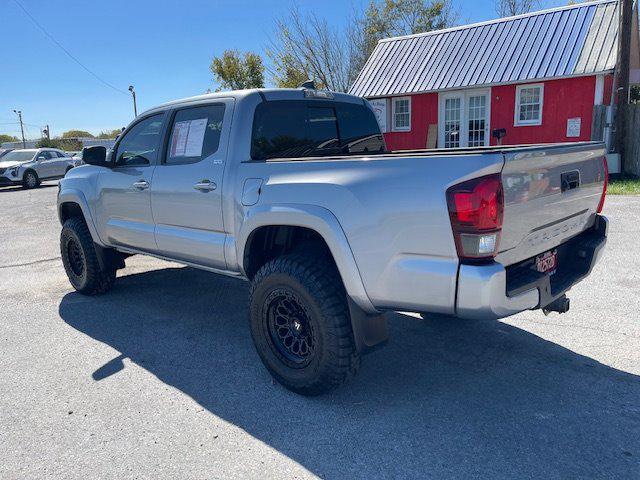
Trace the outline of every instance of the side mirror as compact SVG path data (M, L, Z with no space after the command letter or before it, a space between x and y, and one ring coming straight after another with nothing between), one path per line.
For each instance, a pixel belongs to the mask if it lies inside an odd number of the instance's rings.
M110 167L109 163L107 162L106 155L107 151L106 147L102 146L92 146L83 148L82 153L82 159L84 163L97 166Z

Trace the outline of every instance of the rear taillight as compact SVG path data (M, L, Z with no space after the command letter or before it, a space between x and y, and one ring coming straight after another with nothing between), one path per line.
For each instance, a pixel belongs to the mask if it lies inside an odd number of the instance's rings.
M602 212L606 196L608 180L608 164L606 156L603 156L604 176L604 180L603 189L600 201L598 205L597 212L597 213L601 213Z
M448 208L458 256L462 259L473 259L492 258L497 254L503 219L504 201L503 189L500 175L496 174L475 179L452 186L446 192Z

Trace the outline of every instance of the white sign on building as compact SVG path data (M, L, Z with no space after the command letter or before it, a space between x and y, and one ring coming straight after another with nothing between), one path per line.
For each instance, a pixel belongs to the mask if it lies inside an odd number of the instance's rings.
M567 121L567 128L566 137L579 137L581 132L581 118L569 118Z
M384 134L388 131L387 126L387 99L371 99L369 101L373 109L381 130Z

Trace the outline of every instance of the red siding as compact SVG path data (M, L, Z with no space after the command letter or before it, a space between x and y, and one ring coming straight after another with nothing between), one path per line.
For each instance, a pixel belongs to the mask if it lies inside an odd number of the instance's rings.
M502 144L546 143L589 140L591 135L591 126L595 92L596 76L581 77L553 80L534 83L544 83L544 96L542 126L514 126L514 119L516 84L491 87L491 106L490 129L505 128L507 132ZM386 145L393 150L426 148L428 125L438 123L438 93L412 94L411 119L411 132L389 132L385 134ZM566 137L567 119L582 117L580 137ZM605 75L603 104L609 104L612 86L612 75ZM497 141L491 137L491 145Z
M411 106L411 131L407 132L389 132L384 135L388 148L393 150L408 149L419 149L426 148L428 125L438 122L438 93L427 93L412 95ZM389 130L393 124L389 121Z
M544 86L542 125L538 126L514 126L514 117L516 85L509 85L492 87L491 118L491 129L500 128L506 128L506 136L502 139L505 145L528 143L546 143L590 140L592 116L595 92L595 75L586 77L569 78L542 82ZM567 119L582 117L580 137L566 137ZM495 144L495 139L491 138L491 145Z
M606 75L604 79L603 100L603 104L606 105L610 105L611 103L612 98L611 98L613 86L613 75Z

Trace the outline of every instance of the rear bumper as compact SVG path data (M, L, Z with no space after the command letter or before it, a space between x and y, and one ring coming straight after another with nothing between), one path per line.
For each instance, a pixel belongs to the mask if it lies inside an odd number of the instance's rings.
M534 257L506 268L498 263L479 266L462 264L459 268L456 308L456 315L463 318L484 319L494 319L509 316L530 309L542 308L564 294L574 285L589 275L601 254L606 241L608 225L606 217L598 215L593 227L571 239L558 247L559 266L554 275L540 273L532 269Z

